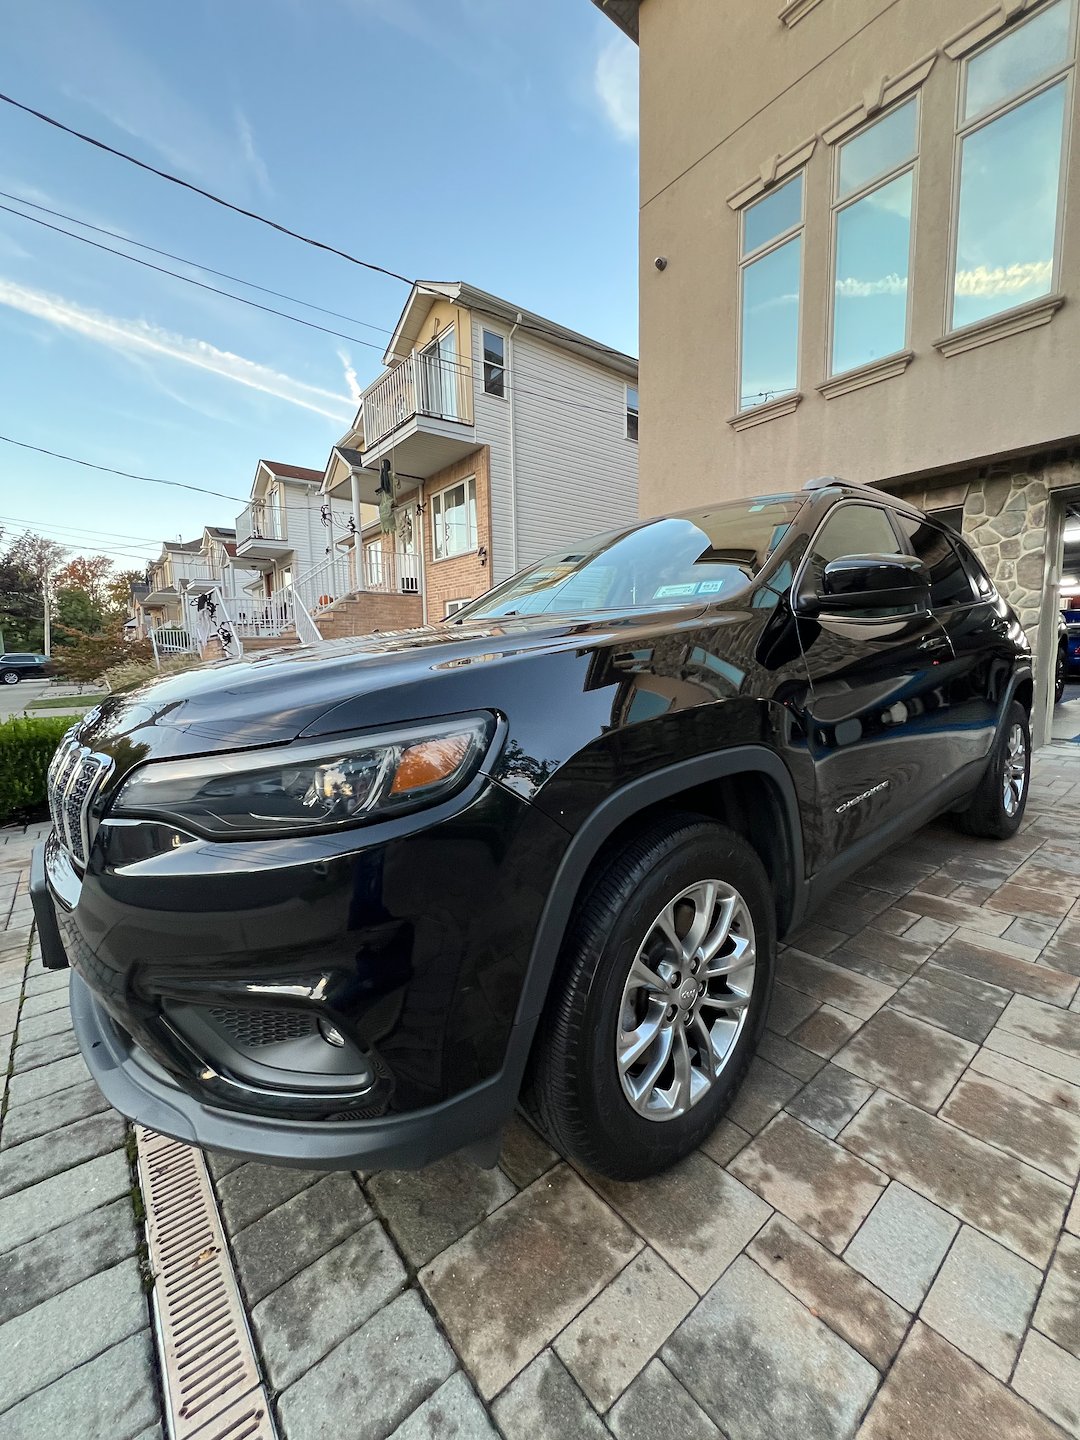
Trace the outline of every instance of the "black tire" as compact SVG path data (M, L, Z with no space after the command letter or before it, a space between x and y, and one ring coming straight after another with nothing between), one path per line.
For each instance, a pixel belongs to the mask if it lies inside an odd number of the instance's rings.
M1060 703L1063 697L1066 684L1068 663L1067 647L1063 645L1058 648L1055 672L1055 704Z
M14 670L0 670L0 683L8 685L13 685L19 683L21 677L18 671Z
M1031 754L1029 716L1019 702L1013 701L1005 714L985 773L967 808L956 816L957 824L965 833L982 838L1006 839L1016 833L1023 817L1029 791ZM1008 808L1005 789L1006 767L1010 762L1010 748L1018 726L1023 745L1022 790L1011 813Z
M562 1152L584 1166L616 1179L634 1179L660 1172L693 1150L715 1127L744 1078L764 1026L775 963L775 911L770 884L757 853L734 831L698 816L676 815L653 822L606 860L578 901L554 975L533 1058L530 1094L543 1125ZM718 1074L685 1112L654 1120L638 1113L625 1092L616 1056L617 1036L625 1031L626 984L640 947L655 935L659 913L688 888L716 879L736 893L753 928L757 959L745 1012ZM685 982L676 980L676 989L694 984L687 969ZM686 1014L687 1034L692 1032L693 1008ZM730 981L707 981L723 989ZM709 1003L699 997L699 1013Z

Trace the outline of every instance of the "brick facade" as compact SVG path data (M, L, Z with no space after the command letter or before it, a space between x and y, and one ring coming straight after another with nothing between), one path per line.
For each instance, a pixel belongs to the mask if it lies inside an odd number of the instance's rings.
M424 567L426 582L426 620L434 624L444 618L446 603L451 600L474 598L492 587L491 559L492 551L490 499L489 447L483 446L463 459L430 477L424 485L425 510L422 520ZM432 496L442 489L472 476L476 479L477 525L477 550L445 559L434 559L432 544ZM486 559L481 559L480 551L486 551Z

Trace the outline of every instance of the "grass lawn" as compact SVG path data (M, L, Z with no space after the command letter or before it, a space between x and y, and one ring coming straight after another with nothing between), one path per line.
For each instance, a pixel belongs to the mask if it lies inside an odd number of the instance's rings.
M45 697L28 701L26 707L27 711L48 710L82 709L89 708L98 702L103 697L99 691L91 694L62 697Z

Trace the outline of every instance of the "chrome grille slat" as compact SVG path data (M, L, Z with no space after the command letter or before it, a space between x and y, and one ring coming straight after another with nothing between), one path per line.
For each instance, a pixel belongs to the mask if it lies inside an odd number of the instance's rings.
M90 812L95 794L113 767L112 758L94 751L79 743L72 732L68 732L50 763L47 778L47 791L50 813L57 839L77 864L85 867L89 854L91 842Z

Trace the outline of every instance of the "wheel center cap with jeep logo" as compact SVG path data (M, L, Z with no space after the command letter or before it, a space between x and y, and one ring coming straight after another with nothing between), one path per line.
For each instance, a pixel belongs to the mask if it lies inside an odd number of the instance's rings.
M685 981L678 994L679 1003L685 1008L689 1008L697 998L699 993L699 984L695 981Z

